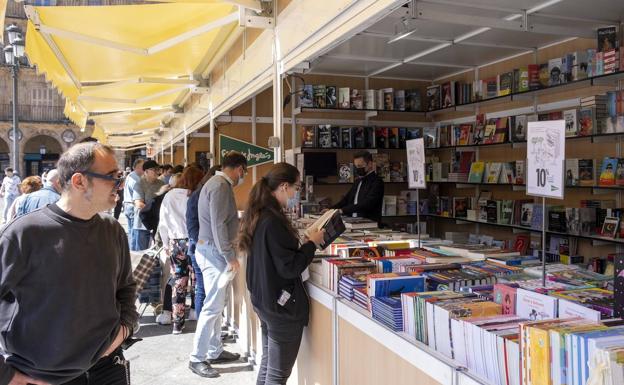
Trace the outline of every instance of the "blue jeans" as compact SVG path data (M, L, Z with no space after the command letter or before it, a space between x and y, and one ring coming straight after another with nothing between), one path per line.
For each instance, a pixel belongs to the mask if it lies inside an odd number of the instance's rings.
M134 251L138 251L145 250L149 248L150 238L150 234L149 230L132 229L132 242L130 250Z
M221 339L221 329L223 313L225 306L227 293L229 284L222 288L218 287L219 276L225 272L227 265L225 258L220 254L214 245L209 245L200 241L197 245L195 252L195 257L198 265L201 270L204 286L206 296L198 319L194 339L193 350L190 356L190 362L200 362L210 359L216 359L223 351L223 345Z
M16 198L18 196L14 195L8 194L4 196L4 205L3 214L2 218L7 222L8 221L7 214L13 202Z
M195 256L195 252L196 244L194 240L190 240L188 254L191 260L193 269L195 276L195 296L194 300L195 308L197 319L199 318L203 303L205 299L205 295L204 284L201 270L198 265Z

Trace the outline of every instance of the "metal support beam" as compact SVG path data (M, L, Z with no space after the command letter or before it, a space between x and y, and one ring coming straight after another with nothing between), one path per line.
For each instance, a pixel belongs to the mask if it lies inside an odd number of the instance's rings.
M184 158L183 163L185 167L188 165L188 139L187 128L186 124L183 125L184 133L184 140L183 144L184 148Z
M251 124L252 138L252 142L255 146L257 143L257 126L256 119L257 111L256 98L257 97L253 96L251 102ZM257 180L257 167L252 167L252 183L255 184Z
M215 121L213 113L213 108L211 103L209 107L210 109L210 132L209 136L210 140L210 154L212 155L210 158L210 167L215 166L217 157L215 151L216 153L215 140Z
M277 32L275 31L273 35L273 98L273 137L278 138L279 140L279 146L274 149L274 162L277 163L281 162L283 158L283 99L283 84L280 65L281 63L281 58L280 45Z

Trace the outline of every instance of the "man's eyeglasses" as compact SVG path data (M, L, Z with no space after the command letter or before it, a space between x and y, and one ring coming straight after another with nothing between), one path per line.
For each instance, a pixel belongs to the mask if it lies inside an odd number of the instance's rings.
M122 173L117 175L119 176L116 177L111 175L101 174L89 171L80 172L82 173L82 174L96 178L108 181L114 182L114 188L117 189L122 185L125 179L125 178Z
M301 191L303 187L301 183L296 184L298 183L294 184L293 183L293 187L294 187L296 191Z

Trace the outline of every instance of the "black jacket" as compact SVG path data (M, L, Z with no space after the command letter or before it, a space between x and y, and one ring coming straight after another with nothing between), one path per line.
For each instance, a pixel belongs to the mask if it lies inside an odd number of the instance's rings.
M367 218L376 222L380 222L382 210L384 191L384 181L378 176L376 172L372 172L361 179L357 179L347 194L343 196L341 200L331 208L337 209L341 209L344 215L350 216L354 213L357 213L359 217ZM361 180L362 182L358 198L358 203L354 204L357 188Z
M291 233L283 222L276 215L266 210L261 215L254 232L252 249L248 257L246 274L247 286L250 292L252 304L262 320L269 323L274 322L281 323L288 322L307 325L309 317L309 301L301 277L302 272L306 269L313 260L316 247L311 241L300 246L297 238ZM285 306L278 305L278 301L283 289L292 294Z

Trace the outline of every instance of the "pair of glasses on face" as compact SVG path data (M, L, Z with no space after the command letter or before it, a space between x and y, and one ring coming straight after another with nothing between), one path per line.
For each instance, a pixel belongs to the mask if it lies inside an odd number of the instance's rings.
M114 183L114 188L117 189L122 185L125 179L125 178L122 173L118 173L117 176L110 175L106 174L101 174L89 171L85 171L80 173L82 173L82 174L93 177L99 179L108 181Z
M294 185L293 183L293 188L297 191L301 191L303 187L301 183L295 183Z

